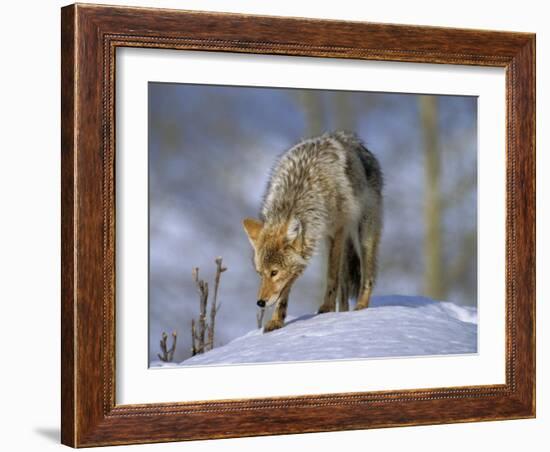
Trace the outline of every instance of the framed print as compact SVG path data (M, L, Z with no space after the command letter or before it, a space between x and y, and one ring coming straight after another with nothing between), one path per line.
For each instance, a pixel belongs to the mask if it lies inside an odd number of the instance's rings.
M80 447L535 417L535 38L533 34L75 4L62 10L62 443Z

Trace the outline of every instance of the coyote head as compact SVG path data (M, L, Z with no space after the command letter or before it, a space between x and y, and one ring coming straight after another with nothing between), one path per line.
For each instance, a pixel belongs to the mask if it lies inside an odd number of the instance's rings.
M265 224L258 220L247 218L243 220L243 225L254 251L254 266L261 279L257 303L259 307L271 306L277 303L282 297L287 295L292 285L304 270L307 262L302 256L303 241L302 226L301 221L295 218L280 224Z

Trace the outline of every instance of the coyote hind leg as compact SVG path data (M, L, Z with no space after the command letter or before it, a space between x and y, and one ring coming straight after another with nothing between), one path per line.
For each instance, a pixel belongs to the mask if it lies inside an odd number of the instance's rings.
M329 239L328 267L327 276L327 284L323 303L319 309L318 313L334 312L336 309L336 300L338 293L341 262L343 254L343 247L345 242L343 229L339 229L333 237Z
M377 266L377 255L381 232L381 225L380 221L373 219L368 219L362 224L360 241L361 249L361 282L359 295L357 304L355 308L357 310L363 309L369 306L371 294L376 280Z
M340 283L339 285L338 304L338 308L339 312L349 311L349 298L350 294L349 279L350 270L349 265L350 260L349 253L354 252L352 248L354 246L350 243L346 243L341 257L340 274L339 279Z

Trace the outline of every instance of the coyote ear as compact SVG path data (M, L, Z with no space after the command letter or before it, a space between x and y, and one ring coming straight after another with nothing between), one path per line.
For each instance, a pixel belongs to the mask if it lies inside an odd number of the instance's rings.
M287 233L286 238L289 243L293 243L296 239L300 237L302 233L302 224L300 220L294 217L289 221L287 228Z
M245 218L243 221L243 226L246 233L252 245L254 247L256 242L263 227L263 223L261 221L251 218Z

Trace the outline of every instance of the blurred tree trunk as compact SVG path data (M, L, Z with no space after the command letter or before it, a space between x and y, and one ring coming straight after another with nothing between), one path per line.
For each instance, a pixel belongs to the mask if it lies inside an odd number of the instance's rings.
M318 91L312 90L301 90L298 99L301 104L304 114L305 121L304 136L309 137L313 137L324 133L324 112L322 100L320 96L322 94Z
M356 127L355 112L350 97L350 93L343 91L338 91L333 93L334 99L335 124L337 130L343 130L352 132L356 132Z
M424 238L425 268L425 289L426 295L439 300L444 300L446 295L442 254L442 239L441 222L442 210L440 194L440 155L437 119L438 115L436 96L420 96L419 101L420 117L423 137L425 157L425 197L424 202L425 234Z

